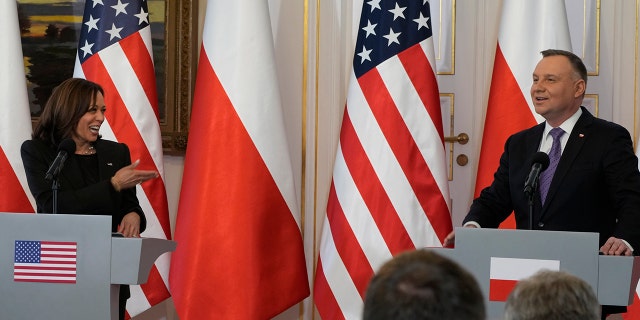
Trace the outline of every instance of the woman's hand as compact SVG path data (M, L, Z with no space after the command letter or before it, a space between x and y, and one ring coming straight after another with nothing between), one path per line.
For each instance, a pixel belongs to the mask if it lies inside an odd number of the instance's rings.
M156 171L148 170L138 170L134 169L140 164L140 160L136 160L135 162L128 166L124 167L117 171L115 175L111 179L111 183L116 191L120 191L126 189L135 187L135 186L153 178L157 178L159 175Z
M117 232L122 233L126 237L140 237L140 216L135 212L130 212L124 216L119 226Z

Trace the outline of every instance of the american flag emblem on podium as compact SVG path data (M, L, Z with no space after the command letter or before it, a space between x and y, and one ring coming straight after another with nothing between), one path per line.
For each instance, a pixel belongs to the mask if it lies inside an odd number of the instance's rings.
M15 241L14 276L14 281L19 282L35 282L76 284L77 242L32 241L17 240Z

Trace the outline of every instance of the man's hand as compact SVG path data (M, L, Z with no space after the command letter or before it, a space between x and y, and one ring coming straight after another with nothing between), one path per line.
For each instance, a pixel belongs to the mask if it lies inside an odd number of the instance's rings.
M627 256L632 256L633 252L625 243L623 240L614 237L610 237L600 249L600 250L604 255Z
M445 237L443 244L443 247L448 248L453 248L455 243L455 231L456 230L452 231Z
M455 230L454 230L446 236L443 243L443 247L448 248L453 248L455 244ZM477 228L477 226L472 224L469 224L464 226L464 227L469 228Z

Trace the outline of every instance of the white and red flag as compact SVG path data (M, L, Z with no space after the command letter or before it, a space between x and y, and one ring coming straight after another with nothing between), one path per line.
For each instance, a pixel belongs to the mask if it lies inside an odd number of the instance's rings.
M496 301L505 302L513 289L520 280L530 277L540 270L560 271L560 260L554 260L531 259L515 258L491 257L490 264L490 280L489 301Z
M427 1L365 1L361 14L349 87L324 223L315 278L314 301L322 319L361 319L364 294L371 277L380 266L398 253L428 246L441 248L443 240L452 229L441 110L436 75L430 8Z
M218 319L270 319L309 296L309 283L305 263L300 217L275 65L274 46L267 1L239 0L210 0L207 4L184 169L174 238L179 244L172 257L170 283L176 309L181 320Z
M35 202L28 188L26 176L20 155L20 147L23 142L31 138L31 123L19 27L16 1L0 1L0 12L2 16L0 20L0 59L0 107L0 158L0 186L4 189L0 193L0 212L14 212L31 213L35 212L34 207Z
M147 219L147 230L140 235L151 238L170 239L171 236L163 168L163 152L161 138L155 76L152 49L149 13L146 0L102 0L86 2L80 36L74 76L86 79L100 84L105 91L105 104L109 107L105 115L106 119L101 128L101 134L107 139L126 143L130 149L132 160L140 159L139 169L158 171L161 178L153 179L137 187L137 196ZM127 314L132 317L170 297L168 288L169 254L165 254L155 261L146 284L131 286L131 296L127 304Z
M561 49L571 51L571 43L564 1L550 0L505 0L503 4L491 84L482 140L475 191L475 197L479 195L481 190L491 184L507 139L511 135L543 121L542 117L535 113L530 96L530 89L532 82L532 74L536 65L542 57L540 52L546 49ZM501 226L515 229L515 221L512 214Z

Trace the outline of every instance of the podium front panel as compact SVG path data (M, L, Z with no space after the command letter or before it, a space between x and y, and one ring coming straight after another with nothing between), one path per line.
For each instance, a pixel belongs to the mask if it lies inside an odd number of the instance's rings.
M110 319L110 284L111 228L111 217L107 216L23 214L0 213L0 319ZM75 252L75 267L72 262Z
M501 319L503 314L507 291L500 292L500 286L505 284L505 288L530 274L534 270L541 268L566 271L584 280L592 286L597 293L598 285L598 233L588 233L548 231L456 228L456 240L455 249L432 248L428 250L433 250L456 261L474 275L479 284L487 302L488 319Z

